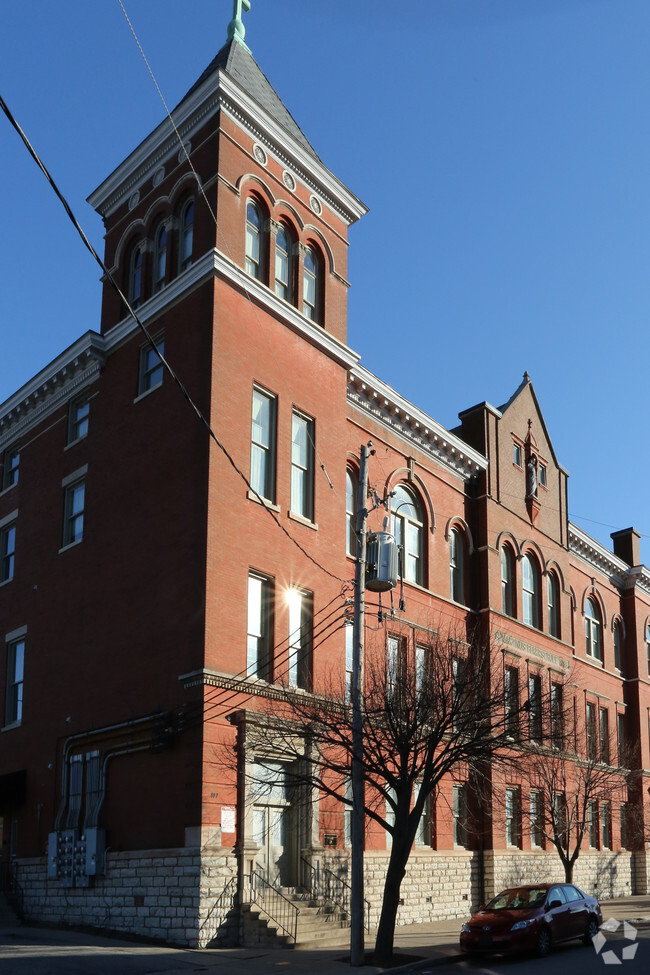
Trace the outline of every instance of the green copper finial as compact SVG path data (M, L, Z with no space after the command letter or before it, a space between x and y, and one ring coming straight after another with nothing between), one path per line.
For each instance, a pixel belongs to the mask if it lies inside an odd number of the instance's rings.
M233 18L228 27L228 40L235 40L248 50L249 50L244 41L245 33L245 28L242 19L242 11L246 12L250 10L251 4L251 0L234 0L233 5Z

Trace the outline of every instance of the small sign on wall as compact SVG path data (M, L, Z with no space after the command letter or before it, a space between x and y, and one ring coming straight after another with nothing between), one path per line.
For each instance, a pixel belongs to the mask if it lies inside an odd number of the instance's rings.
M221 829L223 833L235 833L236 813L235 807L231 806L221 806Z
M324 838L323 842L325 847L336 847L338 839L337 834L324 834Z

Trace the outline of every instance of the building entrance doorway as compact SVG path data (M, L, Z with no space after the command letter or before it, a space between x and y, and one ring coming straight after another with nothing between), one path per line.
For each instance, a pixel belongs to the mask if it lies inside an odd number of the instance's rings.
M259 849L255 859L256 868L267 882L275 886L290 887L296 885L298 840L297 819L290 798L285 765L275 762L260 761L255 763L253 822L253 838Z

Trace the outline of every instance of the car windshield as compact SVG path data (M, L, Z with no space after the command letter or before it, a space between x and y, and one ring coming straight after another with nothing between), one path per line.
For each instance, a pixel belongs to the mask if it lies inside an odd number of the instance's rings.
M495 911L502 910L526 910L538 907L543 904L547 893L546 888L517 888L504 891L491 900L486 906L485 910Z

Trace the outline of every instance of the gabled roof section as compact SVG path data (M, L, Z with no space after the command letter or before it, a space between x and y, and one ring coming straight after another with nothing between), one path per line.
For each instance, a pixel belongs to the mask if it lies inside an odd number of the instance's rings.
M503 416L511 406L520 396L526 389L529 389L541 426L549 446L554 464L560 469L567 473L566 469L559 462L555 453L549 433L531 380L527 371L526 371L520 384L506 403L499 407L499 411Z
M225 71L239 86L305 150L321 163L320 158L267 78L255 61L248 48L233 39L228 41L221 49L196 82L181 100L175 111L213 74L219 70Z

